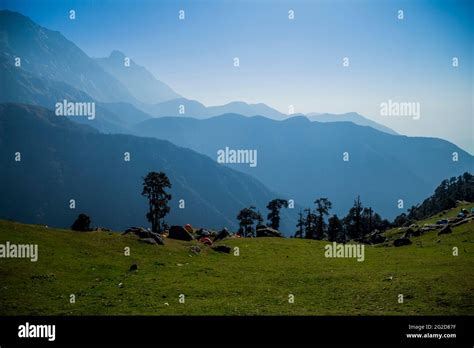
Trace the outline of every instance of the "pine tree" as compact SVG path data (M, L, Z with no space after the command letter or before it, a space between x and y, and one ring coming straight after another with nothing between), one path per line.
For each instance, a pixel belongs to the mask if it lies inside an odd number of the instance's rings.
M239 234L245 237L255 237L255 230L253 226L254 221L260 222L258 221L263 222L263 219L260 213L253 206L249 208L245 208L240 211L237 217L239 221Z
M297 227L297 230L295 234L295 237L304 238L304 232L305 220L301 211L300 211L298 215L299 215L296 227Z
M169 200L171 200L171 195L164 190L167 188L171 188L171 184L165 173L161 172L151 172L144 178L142 195L146 196L148 198L149 206L149 210L146 215L147 219L152 225L152 231L160 233L164 231L166 223L161 220L169 213L170 209L168 205Z
M342 236L341 237L342 229L342 224L340 220L337 216L338 215L334 215L328 219L328 230L327 232L328 240L332 242L339 240Z
M280 219L280 211L282 207L288 208L288 201L283 199L274 199L268 203L267 207L270 211L267 217L270 223L270 225L273 229L277 230L279 229Z
M303 211L306 213L306 217L304 221L305 222L304 226L305 232L305 238L308 239L313 239L315 234L315 226L316 214L312 213L311 209L308 208Z
M362 223L362 215L363 207L360 201L360 197L358 196L356 201L354 201L353 207L349 211L348 215L344 218L344 222L347 233L349 238L355 240L359 239L363 236Z
M332 207L332 203L326 198L319 198L314 202L316 205L316 211L317 213L315 221L315 239L321 240L324 238L325 228L325 224L326 226L324 219L325 216L329 215L329 211Z
M411 221L423 219L439 213L445 210L455 207L457 201L463 201L474 202L474 176L467 172L462 175L463 176L453 177L442 181L434 191L433 195L426 199L420 204L413 206L407 210L407 214L403 213L408 221ZM405 218L401 215L395 219L399 223Z

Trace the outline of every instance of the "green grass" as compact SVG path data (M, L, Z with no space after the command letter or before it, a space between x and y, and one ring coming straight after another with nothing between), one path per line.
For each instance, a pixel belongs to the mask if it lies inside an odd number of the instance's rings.
M324 241L270 238L246 239L230 239L221 243L240 248L240 256L218 253L204 246L200 255L189 253L189 247L197 242L184 242L167 239L165 246L142 244L133 236L104 232L83 233L4 221L0 221L0 242L38 244L39 258L36 263L26 259L0 259L0 315L457 315L474 313L474 221L457 227L452 234L439 236L433 231L413 239L413 245L398 248L365 246L365 262L358 262L354 259L332 259L324 257ZM132 263L138 263L138 271L130 273L129 268ZM288 294L295 294L295 304L288 303ZM452 256L453 246L459 247L459 256ZM76 294L76 304L69 303L70 294ZM127 246L131 248L131 256L124 256L124 250ZM397 303L399 293L404 295L404 304ZM179 294L185 294L185 304L179 303Z
M443 211L443 212L422 220L417 221L416 224L421 227L425 224L435 224L438 220L456 217L459 212L463 209L470 211L474 206L474 203L466 203L451 209ZM391 240L401 237L404 233L404 229L395 228L385 232L384 235Z

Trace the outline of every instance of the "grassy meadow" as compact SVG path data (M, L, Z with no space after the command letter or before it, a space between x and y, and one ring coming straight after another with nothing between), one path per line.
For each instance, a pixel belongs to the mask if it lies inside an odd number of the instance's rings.
M37 263L26 259L0 259L0 315L457 315L474 314L474 221L454 228L452 234L437 236L437 231L427 232L421 236L412 238L413 244L396 248L392 246L365 246L365 261L359 263L356 259L328 258L324 256L326 241L274 238L228 239L218 243L238 248L240 255L219 253L197 242L188 242L166 239L166 246L150 245L139 242L136 236L111 232L78 232L0 220L0 243L38 244L39 256ZM192 245L200 245L201 251L198 255L189 250ZM395 229L385 233L393 238L401 233ZM138 264L138 271L129 271L131 264ZM453 256L453 247L459 247L459 256ZM459 209L455 209L444 216L454 216ZM404 302L398 303L398 294L403 294ZM130 256L123 255L126 247L130 248ZM75 303L70 303L70 294L75 294ZM294 303L289 303L289 294L294 295ZM184 303L179 302L180 294L184 294ZM437 216L425 222L437 220Z

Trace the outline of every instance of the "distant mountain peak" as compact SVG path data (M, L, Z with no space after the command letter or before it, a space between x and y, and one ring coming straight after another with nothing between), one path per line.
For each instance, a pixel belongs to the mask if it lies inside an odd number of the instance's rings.
M242 101L232 101L222 105L206 106L195 100L186 99L181 97L161 103L155 105L147 110L147 112L157 117L175 116L182 117L191 117L199 119L204 119L216 116L228 114L237 114L248 117L255 116L261 116L272 119L279 120L288 118L288 115L282 113L275 109L274 109L263 103L252 104ZM182 104L185 108L185 113L179 113L179 109Z
M112 57L117 57L124 58L125 56L126 55L122 52L118 50L114 50L110 53L109 57L114 58Z
M113 50L108 57L100 58L96 58L96 62L106 71L112 75L122 83L131 93L134 97L143 103L150 104L154 104L182 97L164 83L156 78L151 72L131 59L129 66L125 66L124 62L128 55L118 50Z
M110 54L108 58L113 61L116 62L121 62L123 65L123 62L126 57L126 55L122 52L117 50L113 50Z
M121 101L134 102L134 99L123 85L100 67L96 62L85 54L80 48L57 31L52 31L37 24L29 18L19 13L6 10L1 10L0 15L1 31L0 48L3 57L22 57L22 70L31 73L34 77L59 81L66 83L77 89L86 93L98 101Z
M21 13L14 11L9 10L7 9L3 9L5 10L0 10L0 17L3 18L9 17L13 19L19 20L26 21L36 26L38 26L32 19L27 16L26 16Z

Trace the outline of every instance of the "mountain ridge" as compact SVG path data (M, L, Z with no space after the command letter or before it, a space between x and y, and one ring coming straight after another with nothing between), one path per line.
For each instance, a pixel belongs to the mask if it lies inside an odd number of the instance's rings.
M358 125L364 126L368 126L383 132L394 135L397 135L398 133L388 127L376 122L371 120L366 117L355 112L348 112L341 114L319 113L310 113L305 115L312 121L323 122L351 122Z
M274 190L294 199L302 206L310 206L316 197L328 197L339 214L347 212L356 197L360 195L363 202L377 210L383 217L392 218L400 213L397 207L397 200L403 198L406 207L416 203L431 192L432 188L445 177L456 176L473 167L474 157L450 142L435 138L412 137L388 134L366 126L360 126L350 122L336 122L326 123L312 122L305 117L291 118L280 122L263 117L237 117L233 115L224 115L202 120L184 118L157 118L144 121L134 127L133 134L161 138L215 158L218 150L227 147L234 149L258 149L258 166L252 169L244 164L227 164L231 167L254 176ZM452 162L452 152L459 152L460 162ZM343 158L346 151L349 157L347 162Z
M155 117L171 116L207 118L232 112L248 116L260 115L281 121L294 116L285 114L263 103L250 104L242 101L232 101L224 105L206 106L198 101L182 97L163 82L157 79L144 67L130 60L130 66L122 70L125 54L114 49L108 57L98 58L90 57L71 41L58 32L43 27L21 13L7 10L0 10L0 47L3 51L0 56L5 65L1 67L6 70L19 69L12 64L16 56L22 59L21 69L38 79L63 82L86 94L98 102L111 103L125 102L133 105L139 110ZM368 125L386 132L393 133L395 132L358 114L358 119L349 121L359 124ZM116 130L121 127L102 125L101 130L111 129ZM313 113L306 115L310 118L321 117ZM45 66L45 61L51 63Z
M152 104L182 97L164 83L159 80L143 66L139 65L120 51L114 49L108 57L98 58L93 58L102 68L120 81L130 92L136 99L145 104ZM129 58L129 65L125 67L125 59ZM146 107L144 104L142 108Z
M80 212L88 213L100 225L119 230L135 225L148 225L145 216L147 210L146 199L141 196L142 178L150 171L164 171L171 180L173 198L170 204L172 208L167 220L172 223L183 225L187 223L218 229L226 226L233 229L237 227L237 214L240 209L253 205L264 211L268 201L280 196L270 191L255 178L220 165L206 156L175 145L168 141L122 134L102 134L86 126L71 122L66 117L57 117L49 110L41 107L14 103L0 104L0 162L3 170L0 174L0 210L2 218L64 227L69 226ZM287 233L293 233L295 220L286 212L282 221ZM70 198L76 199L77 209L68 209ZM185 209L178 209L178 199L185 199ZM21 162L14 161L15 152L21 152ZM130 152L131 162L124 161L124 152Z
M137 102L123 85L111 75L104 71L98 64L71 41L66 38L59 32L50 30L37 24L28 17L16 12L0 10L0 47L4 61L8 64L10 69L18 69L14 65L14 57L21 58L21 68L33 74L37 77L64 82L86 93L99 101L124 101L133 103Z

